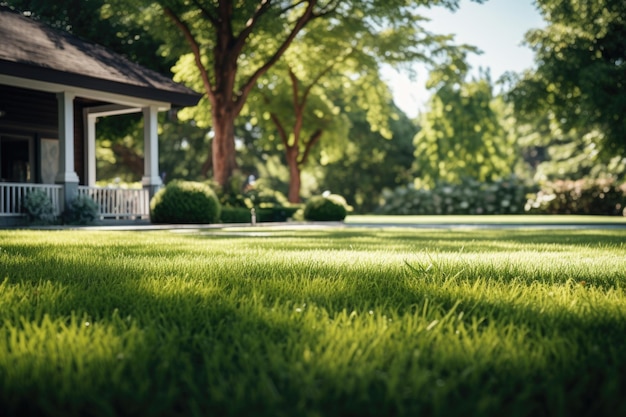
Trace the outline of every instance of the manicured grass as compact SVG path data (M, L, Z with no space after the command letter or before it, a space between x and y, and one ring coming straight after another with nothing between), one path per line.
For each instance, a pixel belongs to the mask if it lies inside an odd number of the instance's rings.
M0 231L0 415L5 416L206 416L210 415L301 416L567 416L626 415L626 230L452 230L396 229L280 230L245 229L183 232Z
M349 215L346 219L346 223L359 224L416 224L420 225L435 224L482 224L486 225L493 224L505 224L522 225L526 224L539 225L543 224L570 225L578 225L593 224L598 225L607 224L626 225L626 217L622 216L573 215L487 215L483 216L473 215L434 215L430 216L410 215Z

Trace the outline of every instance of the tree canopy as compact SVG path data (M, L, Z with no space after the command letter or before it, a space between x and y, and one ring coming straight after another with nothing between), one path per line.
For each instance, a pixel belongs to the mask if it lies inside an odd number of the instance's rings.
M619 0L578 1L574 0L537 0L537 5L547 23L546 28L530 31L526 36L526 41L535 52L536 69L523 75L510 94L520 115L532 118L542 114L551 113L564 131L575 129L581 136L595 129L601 134L596 137L596 144L609 156L626 151L626 60L626 2Z

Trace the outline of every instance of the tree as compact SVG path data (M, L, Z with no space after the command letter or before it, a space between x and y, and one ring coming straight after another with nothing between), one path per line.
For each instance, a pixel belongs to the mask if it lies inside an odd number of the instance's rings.
M257 86L260 79L283 55L292 43L311 22L318 20L327 20L339 23L347 16L356 16L379 28L391 27L410 21L416 24L420 19L415 12L417 6L442 5L453 9L458 7L459 0L375 0L364 2L355 0L249 1L219 0L160 0L137 0L133 3L137 13L142 14L149 26L158 29L165 42L164 54L177 55L184 52L180 40L185 40L187 55L182 57L178 65L179 79L193 77L199 81L194 86L205 93L205 104L210 108L211 124L214 134L210 156L212 160L211 166L215 180L224 187L236 167L235 152L235 120L242 111L250 94ZM130 2L119 0L118 7L128 10ZM169 25L157 19L167 18ZM358 38L359 33L354 31L354 36ZM174 32L165 30L173 27Z
M548 25L544 28L531 31L526 35L526 41L535 52L536 69L525 74L517 81L509 96L513 101L520 118L532 119L540 115L552 113L561 130L567 132L575 128L580 138L595 130L601 134L595 136L594 142L608 157L625 152L626 148L626 52L626 2L619 0L578 1L572 0L538 0L537 4Z
M365 19L350 16L339 22L313 21L269 73L274 79L263 84L260 90L269 106L270 117L278 132L291 175L289 198L290 202L299 202L301 168L306 164L312 148L324 137L323 153L338 157L344 154L343 150L350 125L347 115L353 109L362 109L371 130L378 133L383 140L391 139L390 120L399 118L398 113L392 104L391 93L381 77L382 64L401 65L418 61L433 65L445 65L445 60L463 59L465 54L473 48L451 45L449 36L431 34L412 21L407 20L391 28L380 30ZM281 88L281 80L289 80L289 89ZM282 103L279 108L271 107L274 102ZM291 112L284 104L291 101ZM339 103L349 103L348 107Z
M353 31L342 25L325 21L318 21L310 24L307 31L298 39L271 70L261 79L257 92L248 102L249 112L257 123L263 125L268 141L275 143L275 148L283 152L290 176L288 198L291 203L300 202L301 174L302 170L309 160L313 149L324 138L324 146L317 154L335 155L340 154L350 129L350 122L341 107L336 104L338 96L344 99L352 95L371 96L369 106L374 129L385 129L388 113L380 100L388 100L389 93L378 75L378 63L376 59L362 52L363 39L352 39Z
M429 103L429 109L420 119L421 130L414 138L416 174L425 185L432 186L438 181L458 182L467 177L482 181L491 180L508 175L512 172L516 159L515 140L504 127L505 106L501 98L494 98L490 79L488 74L469 82L457 81L443 83L432 96Z
M308 160L312 150L320 141L323 135L328 140L335 142L343 140L348 130L348 121L341 117L339 109L332 101L332 93L336 84L337 74L333 70L348 52L342 49L336 50L337 54L325 54L331 50L327 45L320 45L315 42L306 41L311 37L305 34L290 48L270 71L260 80L256 93L252 95L244 112L250 115L253 124L259 125L264 132L263 141L272 148L282 152L289 172L288 200L293 203L300 203L301 172ZM319 60L318 55L324 55L329 57L324 63ZM326 88L322 87L322 80Z

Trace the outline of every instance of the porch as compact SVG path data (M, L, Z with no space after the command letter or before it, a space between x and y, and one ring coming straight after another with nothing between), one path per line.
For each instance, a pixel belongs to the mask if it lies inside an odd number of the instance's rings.
M98 217L101 222L110 220L121 221L149 221L149 189L136 189L84 186L78 186L77 194L86 195L96 202L99 208ZM0 183L0 225L24 224L26 215L23 208L24 197L29 193L37 190L42 191L50 198L54 209L54 215L58 217L63 213L65 200L64 195L64 186L56 184L6 183Z
M40 189L49 196L55 208L55 215L61 215L69 203L78 195L88 195L99 205L101 221L112 220L149 221L149 199L162 185L158 162L158 113L196 105L201 95L161 74L154 72L104 48L45 25L0 4L0 131L0 224L24 221L23 203L25 194ZM99 118L140 112L143 119L143 164L142 189L97 188L96 127Z

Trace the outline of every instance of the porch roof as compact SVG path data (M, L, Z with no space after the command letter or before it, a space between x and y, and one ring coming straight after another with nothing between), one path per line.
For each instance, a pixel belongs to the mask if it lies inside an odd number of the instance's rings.
M105 92L143 99L169 103L177 107L192 106L197 104L201 95L161 74L143 67L101 46L82 40L75 36L55 29L13 11L0 5L0 74L35 81Z

